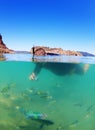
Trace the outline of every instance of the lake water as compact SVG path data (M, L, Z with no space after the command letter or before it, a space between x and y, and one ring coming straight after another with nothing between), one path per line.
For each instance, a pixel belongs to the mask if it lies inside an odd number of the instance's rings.
M0 130L95 130L95 71L94 73L95 67L95 57L87 57L65 56L55 56L35 57L33 58L31 54L5 54L4 56L6 60L0 62ZM40 118L38 114L42 115Z

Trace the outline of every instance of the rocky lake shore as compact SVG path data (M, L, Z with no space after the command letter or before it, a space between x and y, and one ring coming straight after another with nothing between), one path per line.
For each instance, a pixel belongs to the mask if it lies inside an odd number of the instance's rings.
M26 54L30 54L30 53L34 55L39 56L52 55L50 56L55 55L59 55L74 56L95 56L95 55L87 52L79 51L71 50L67 50L60 48L54 48L43 46L34 46L29 50L31 51L25 51L15 50L9 49L3 41L2 39L2 35L0 33L0 55L4 53L15 54L13 53L18 53L18 54L22 53Z
M78 51L64 50L61 48L53 48L42 46L36 46L30 49L32 50L30 51L32 54L35 53L33 54L38 56L45 55L66 55L70 56L71 55L78 56L82 56L82 53L78 52Z

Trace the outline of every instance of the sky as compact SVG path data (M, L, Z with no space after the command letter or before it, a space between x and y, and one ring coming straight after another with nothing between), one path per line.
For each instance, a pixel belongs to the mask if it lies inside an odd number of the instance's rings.
M84 51L89 52L95 54L95 0L0 0L0 33L1 33L3 37L3 41L7 46L9 48L15 50L24 50L30 51L33 45L36 46L43 45L41 46L55 47L59 47L66 50Z

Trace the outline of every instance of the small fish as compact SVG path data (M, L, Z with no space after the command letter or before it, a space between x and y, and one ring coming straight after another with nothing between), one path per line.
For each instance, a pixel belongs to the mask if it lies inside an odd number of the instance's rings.
M16 128L24 129L28 127L25 126L19 126Z
M8 86L4 87L1 91L1 93L6 93L10 90L10 86Z
M73 121L70 125L70 127L72 127L76 126L79 122L80 121L77 120Z
M82 107L84 105L81 103L74 103L74 106L78 107Z
M24 113L26 117L26 118L35 119L44 119L48 116L44 113L34 112L30 110L31 111L25 112Z
M46 124L48 126L54 124L54 122L50 120L44 119L48 116L46 114L37 112L30 111L26 112L26 111L22 109L19 111L23 112L26 117L27 118L41 123L40 128L41 130Z
M94 105L90 105L87 109L88 113L94 106Z
M48 125L53 125L55 123L53 121L45 119L32 119L34 120L41 123L40 128L41 130L45 125L50 126Z

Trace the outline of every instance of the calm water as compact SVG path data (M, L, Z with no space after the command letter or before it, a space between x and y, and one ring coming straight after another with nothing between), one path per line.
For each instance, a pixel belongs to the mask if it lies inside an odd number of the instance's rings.
M68 57L64 56L58 57L60 56L52 57L36 57L32 60L32 55L28 54L11 54L5 55L6 61L0 61L0 130L38 130L95 130L95 71L94 73L95 67L95 57ZM40 118L37 117L37 113L39 113L46 116ZM36 115L36 120L33 116L30 118L28 117L31 116L31 112ZM30 115L26 116L30 111Z

